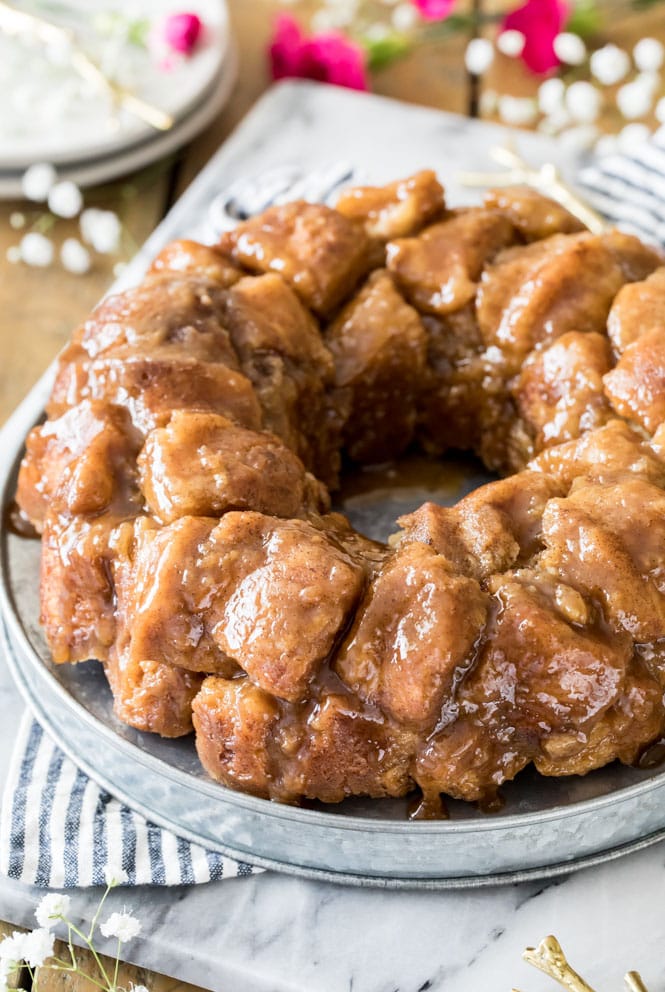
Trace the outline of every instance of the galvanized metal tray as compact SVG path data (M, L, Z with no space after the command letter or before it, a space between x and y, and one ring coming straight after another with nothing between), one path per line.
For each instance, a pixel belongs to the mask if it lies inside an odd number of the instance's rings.
M110 692L98 662L54 666L39 624L38 576L40 543L15 534L6 523L23 446L23 430L42 413L40 389L20 408L21 427L14 421L11 439L4 431L0 469L4 523L0 532L0 596L5 654L19 688L40 721L64 749L93 779L145 816L187 838L240 859L279 870L351 884L390 887L435 888L472 887L560 874L640 848L665 837L665 772L612 765L584 778L546 779L528 771L504 789L505 806L499 813L485 814L464 803L450 803L450 821L411 822L407 818L407 800L349 800L335 807L299 808L283 806L228 790L209 780L198 763L192 739L164 740L127 728L113 717ZM387 473L355 479L341 503L355 523L376 537L384 537L394 525L394 518L428 498L450 503L488 478L471 462L447 462L423 480L421 464L412 465L407 486Z
M54 666L39 626L38 587L39 542L18 538L4 524L0 529L0 604L6 657L21 691L39 719L71 757L104 787L152 820L206 846L253 863L283 871L350 884L430 889L472 887L561 874L641 848L665 837L665 771L644 771L613 765L582 778L546 779L528 771L504 789L505 807L498 813L484 814L466 804L450 803L451 820L440 822L408 822L406 801L348 801L336 807L305 809L282 806L225 789L208 780L198 762L192 740L167 741L133 731L113 718L109 691L99 664ZM426 165L438 164L453 203L462 199L454 180L459 169L477 167L493 144L507 139L506 130L451 115L309 84L298 85L298 113L292 113L295 85L289 82L269 93L189 189L122 277L125 285L139 278L145 263L172 237L200 235L209 225L209 206L236 178L296 160L307 171L339 155L361 164L368 178L379 183ZM360 531L382 538L394 529L394 518L430 498L447 504L488 478L475 462L461 461L427 469L412 463L409 477L368 474L348 485L342 505ZM27 430L41 417L52 375L46 374L0 433L0 494L4 510L13 498L16 472ZM531 162L553 160L567 170L558 147L541 136L520 133L519 146ZM376 119L389 113L391 125L379 147L376 143Z

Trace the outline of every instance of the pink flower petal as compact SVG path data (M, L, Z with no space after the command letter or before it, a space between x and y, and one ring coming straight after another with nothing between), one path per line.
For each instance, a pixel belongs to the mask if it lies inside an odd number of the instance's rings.
M366 90L368 86L366 73L365 54L362 48L337 31L308 37L303 34L297 21L288 15L282 15L276 20L275 31L269 49L272 77L278 79L289 77L307 78L360 90Z
M508 14L501 25L501 31L510 30L520 31L525 36L525 43L521 57L529 69L536 74L545 74L559 65L559 60L554 51L554 39L563 29L571 12L568 0L528 0L524 4Z
M164 21L163 34L166 44L174 51L188 56L194 49L201 34L203 25L199 16L195 13L184 12L168 16Z
M412 0L413 5L417 8L422 18L428 21L438 21L443 20L449 16L454 6L456 0Z

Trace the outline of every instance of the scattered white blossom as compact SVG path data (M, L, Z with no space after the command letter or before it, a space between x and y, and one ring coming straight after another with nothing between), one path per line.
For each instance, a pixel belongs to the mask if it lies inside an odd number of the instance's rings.
M54 952L55 935L48 929L44 928L40 928L26 934L23 944L23 960L32 968L40 967Z
M21 239L20 246L21 259L28 265L38 267L48 267L52 263L54 255L54 250L53 243L44 235L38 232L29 232Z
M641 117L650 112L653 102L653 92L650 87L641 83L637 79L624 85L617 91L616 100L618 108L623 117L629 120Z
M592 74L601 84L610 86L622 81L630 70L630 58L626 52L614 44L608 44L593 52L590 58L590 70Z
M496 45L499 51L506 56L513 58L519 57L523 52L526 40L525 36L522 32L513 29L509 29L500 33L497 38Z
M660 88L661 82L661 76L656 72L641 72L636 77L634 81L638 86L643 88L651 93L652 97L654 97Z
M611 134L605 134L600 137L595 144L594 149L595 153L599 156L605 156L616 153L618 149L618 141L616 136Z
M503 122L512 125L524 125L532 123L537 115L537 106L535 101L530 98L521 98L507 95L499 96L498 105L499 116Z
M125 271L127 267L127 263L123 262L117 262L113 267L113 274L115 278L119 278Z
M61 247L60 254L61 263L66 270L74 274L82 275L88 272L91 266L91 258L88 250L77 238L66 238Z
M484 88L481 93L479 101L479 108L481 116L487 117L492 115L496 112L498 104L498 94L494 89L488 88Z
M539 124L539 130L550 135L555 135L565 128L571 125L572 119L565 106L561 106L545 117Z
M379 42L387 38L390 34L390 30L387 25L379 21L377 21L368 26L365 33L365 37L372 42Z
M107 886L111 887L126 884L128 881L128 876L126 871L119 865L107 865L104 870L104 878Z
M10 214L9 222L11 227L15 230L19 230L25 227L26 222L26 218L24 214L18 211L15 211Z
M397 4L392 12L391 17L391 22L394 29L399 32L407 32L411 30L419 20L417 9L412 3L402 3Z
M567 109L572 119L578 123L594 123L599 116L601 105L601 96L599 91L590 83L586 81L576 81L567 88L565 100Z
M624 126L617 136L617 145L619 150L623 152L630 152L638 145L643 143L649 139L651 135L651 131L647 125L643 123L632 123Z
M29 167L23 175L21 181L21 186L23 194L27 199L37 202L45 202L51 189L57 180L57 176L55 168L51 165L47 163L35 163Z
M665 60L665 46L657 39L650 37L646 37L638 41L633 50L633 55L637 68L643 72L656 72L661 69Z
M81 211L83 204L83 198L80 190L76 184L70 180L65 180L55 184L50 190L48 194L48 205L50 210L58 216L65 218L70 218L74 217Z
M565 64L574 66L581 65L584 61L587 55L587 50L583 41L578 35L568 32L564 32L557 35L554 39L553 45L555 54L560 61Z
M40 927L49 928L55 926L59 918L66 917L69 911L71 901L69 896L57 893L49 893L43 897L39 903L35 912L35 917Z
M10 992L9 987L9 980L12 969L10 962L4 960L0 960L0 992Z
M0 961L10 965L13 965L24 960L24 952L25 942L28 934L15 930L12 934L4 938L0 943Z
M564 82L559 77L554 77L547 80L540 85L538 89L538 100L539 108L543 114L551 114L560 109L563 105L565 90Z
M665 124L665 97L662 97L656 104L654 111L656 119L662 124Z
M7 261L11 264L15 264L21 261L21 251L20 246L14 245L7 248L6 253L6 257Z
M492 43L487 39L478 37L473 39L468 43L465 54L465 64L468 72L474 75L482 75L488 70L494 59L494 49Z
M101 924L100 928L102 935L108 938L113 937L117 938L120 942L125 943L137 937L141 930L141 925L139 920L131 914L124 911L119 913L117 912L112 913L105 922Z
M130 988L130 992L149 992L148 988L143 985L136 985L132 984Z
M118 216L112 211L95 208L87 208L81 214L79 224L83 240L90 245L100 254L113 254L118 248L121 232L121 225Z
M566 129L561 132L558 137L558 146L563 153L573 155L591 149L594 145L598 137L598 128L592 124L580 124Z

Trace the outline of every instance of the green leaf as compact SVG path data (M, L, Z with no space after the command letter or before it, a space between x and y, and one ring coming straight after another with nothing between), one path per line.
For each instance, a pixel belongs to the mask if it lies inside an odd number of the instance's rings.
M407 38L399 34L391 34L379 39L363 39L362 43L367 55L367 62L369 70L378 70L385 67L397 59L404 56L411 49L411 44Z
M566 31L584 37L595 34L600 28L603 20L602 13L596 0L577 0L571 15L566 25Z

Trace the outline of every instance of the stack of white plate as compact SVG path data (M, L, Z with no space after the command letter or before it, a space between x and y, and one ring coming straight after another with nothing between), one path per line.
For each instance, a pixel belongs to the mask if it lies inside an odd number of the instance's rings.
M126 15L156 23L169 14L185 10L199 15L205 27L193 53L188 57L174 57L167 68L144 48L126 44L118 74L135 95L170 115L175 123L168 131L158 131L126 111L112 112L107 95L82 82L68 63L66 52L59 61L37 44L26 44L24 39L0 35L0 198L9 198L21 195L21 175L34 162L49 162L55 166L60 177L71 179L84 187L104 182L138 169L177 150L207 126L226 103L236 76L236 59L225 0L138 0L126 5ZM90 24L91 16L122 11L122 4L107 4L102 0L67 0L66 7L75 26ZM48 17L43 4L21 3L21 9ZM81 44L88 51L85 32L81 32Z

